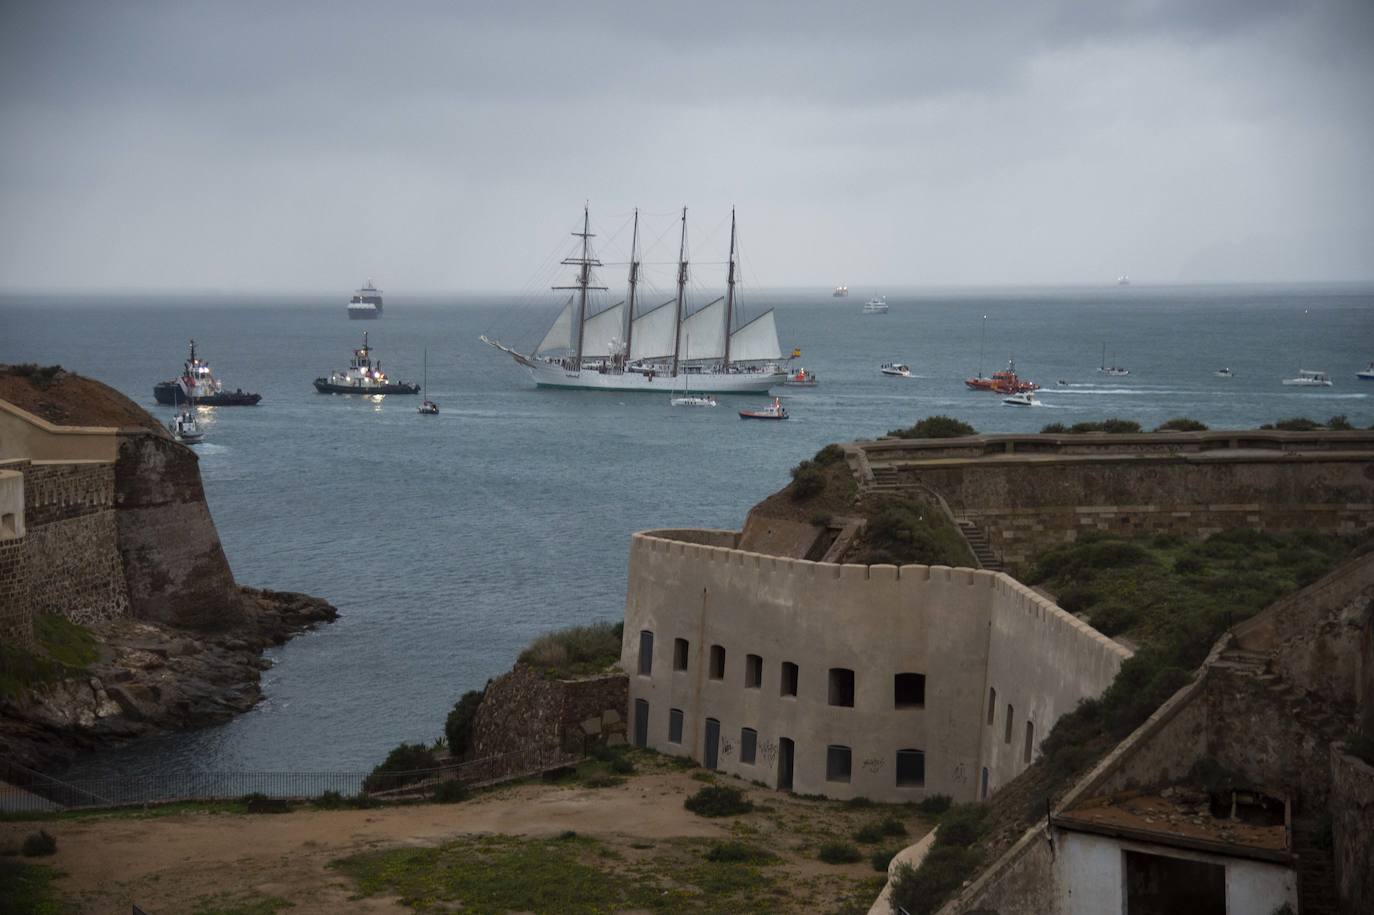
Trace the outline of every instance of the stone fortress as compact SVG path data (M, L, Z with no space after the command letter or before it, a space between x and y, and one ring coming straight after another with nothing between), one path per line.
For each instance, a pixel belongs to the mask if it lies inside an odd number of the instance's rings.
M1029 766L1057 718L1105 690L1130 652L1003 572L1086 532L1204 537L1229 528L1357 534L1374 527L1374 432L1250 432L978 436L954 439L866 441L843 446L860 491L914 495L939 508L964 536L979 568L844 564L839 547L862 519L822 526L750 516L742 531L654 530L632 538L621 660L627 679L631 741L768 786L831 797L903 802L943 793L958 801L985 800ZM1344 908L1373 890L1374 769L1334 749L1332 742L1357 716L1374 717L1374 610L1374 558L1365 556L1226 638L1199 677L1056 807L1053 831L1039 825L942 911L1058 912L1122 911L1132 881L1188 882L1169 868L1197 868L1237 912L1261 896L1303 905L1338 895ZM1175 780L1208 753L1275 786L1289 820L1271 849L1183 838L1142 821L1133 843L1092 822L1091 795ZM1336 867L1312 834L1325 815L1335 819Z

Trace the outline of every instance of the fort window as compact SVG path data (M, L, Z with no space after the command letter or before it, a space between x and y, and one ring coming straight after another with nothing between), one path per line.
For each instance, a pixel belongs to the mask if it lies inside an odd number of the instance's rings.
M749 654L746 656L745 679L745 688L760 688L762 679L763 659L759 655Z
M855 700L855 676L853 670L844 668L830 668L829 673L829 705L854 708Z
M749 728L742 728L740 742L740 763L752 765L756 762L757 730Z
M1025 743L1023 753L1023 762L1028 763L1031 761L1033 751L1034 735L1034 723L1028 720L1025 727Z
M13 536L17 534L16 515L13 513L5 513L0 519L0 532L8 536Z
M797 664L790 662L783 662L781 666L781 676L780 695L796 697L798 690L799 669Z
M989 688L989 697L987 709L987 717L986 722L990 727L994 722L996 703L996 692L995 688Z
M684 716L682 709L672 708L670 712L669 720L668 741L674 744L681 744L682 740Z
M981 799L986 800L989 795L989 771L987 767L983 767L981 770Z
M925 675L916 673L899 673L894 676L894 705L898 708L924 707Z
M719 680L724 679L725 665L725 650L723 646L719 645L712 645L710 649L710 661L709 678Z
M1010 744L1012 737L1014 709L1012 705L1008 703L1006 714L1005 726L1004 743Z
M652 666L653 643L654 637L652 631L644 630L640 634L638 673L646 676L651 674Z
M648 725L650 709L648 701L641 699L635 699L635 705L633 738L635 747L647 747L648 739Z
M851 750L848 746L830 745L827 749L826 781L847 783L851 781Z
M674 642L673 669L676 671L687 671L689 655L689 644L686 639L676 638Z
M897 750L896 765L896 785L900 787L915 787L924 785L924 755L923 751L912 749Z

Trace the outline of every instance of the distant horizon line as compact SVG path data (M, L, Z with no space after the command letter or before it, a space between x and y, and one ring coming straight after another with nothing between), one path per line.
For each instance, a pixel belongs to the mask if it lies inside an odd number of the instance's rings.
M1094 282L956 283L925 284L905 283L868 283L858 286L846 286L850 293L859 291L881 293L888 290L943 292L950 291L1003 290L1099 290L1211 288L1242 287L1349 287L1374 286L1374 277L1354 279L1324 280L1245 280L1156 282L1132 280L1124 286L1115 281ZM298 288L235 287L219 288L213 287L51 286L0 287L0 297L78 295L103 295L192 296L201 297L234 296L266 297L275 296L347 298L352 291L341 287L327 290ZM530 290L517 288L476 287L463 289L407 289L394 295L426 298L450 295L530 295ZM757 292L832 292L837 287L821 284L767 285L750 287ZM712 284L701 284L708 289Z

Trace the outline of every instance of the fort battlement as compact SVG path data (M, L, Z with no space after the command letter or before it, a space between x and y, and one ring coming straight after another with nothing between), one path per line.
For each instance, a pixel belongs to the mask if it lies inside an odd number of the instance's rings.
M1106 688L1130 652L1003 573L943 566L831 564L767 555L715 544L738 542L735 531L649 531L632 538L622 661L629 674L632 734L637 742L754 780L807 793L901 801L941 792L965 801L980 798L1016 775L1034 758L1040 740L1058 717Z

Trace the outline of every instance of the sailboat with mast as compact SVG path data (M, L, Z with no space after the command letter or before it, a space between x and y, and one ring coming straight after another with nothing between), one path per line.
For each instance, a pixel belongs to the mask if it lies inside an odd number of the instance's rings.
M581 240L580 255L563 259L561 264L578 268L574 285L551 287L572 294L539 344L527 355L484 335L480 340L512 357L540 387L670 393L681 376L690 375L692 389L699 395L760 393L784 382L786 373L779 363L782 358L773 309L741 323L737 299L736 227L733 209L726 294L689 314L685 314L689 264L686 254L686 207L682 211L675 297L641 311L637 299L641 263L638 256L639 214L635 209L626 300L591 314L587 294L608 288L597 284L592 268L603 266L591 250L588 209L584 207L583 231L571 233Z

